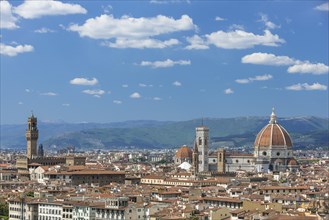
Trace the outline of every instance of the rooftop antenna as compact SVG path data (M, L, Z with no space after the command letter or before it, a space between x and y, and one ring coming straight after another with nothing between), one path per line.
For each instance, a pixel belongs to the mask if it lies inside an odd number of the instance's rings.
M204 118L202 116L202 124L200 125L204 126Z

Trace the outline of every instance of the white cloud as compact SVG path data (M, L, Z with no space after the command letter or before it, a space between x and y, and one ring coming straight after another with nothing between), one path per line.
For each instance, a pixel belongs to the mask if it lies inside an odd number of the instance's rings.
M269 30L265 30L263 35L259 35L249 32L243 30L239 30L243 27L233 26L231 28L236 29L226 32L221 30L216 32L211 33L203 36L194 35L193 37L187 37L186 39L190 44L184 49L208 49L211 44L219 48L228 49L243 49L252 48L257 45L270 46L279 46L280 44L285 43L285 40L280 38L278 35L273 35Z
M25 89L25 92L30 93L32 91L29 89Z
M154 97L153 100L157 101L161 101L162 99L159 97Z
M19 101L18 103L19 105L23 105L23 102Z
M190 49L188 50L195 49L209 49L209 46L208 46L206 41L204 39L197 35L192 36L194 37L186 37L188 43L189 41L190 45L189 45L184 49Z
M86 94L93 95L96 97L101 97L99 96L105 94L105 91L100 89L89 90L88 88L88 90L84 90L81 92Z
M235 92L230 88L226 89L224 91L225 94L232 94Z
M329 67L326 65L322 63L315 63L317 64L310 63L307 61L299 63L289 67L288 70L289 73L311 73L316 75L325 74L329 72Z
M112 12L113 7L110 5L106 5L108 6L102 6L103 10L105 14L109 14L110 12L111 10Z
M189 60L182 60L174 61L170 59L166 59L168 60L160 61L153 61L155 62L147 61L143 61L139 64L142 66L151 66L153 68L164 68L173 67L175 65L191 65L191 61Z
M38 33L42 33L40 34L47 33L51 33L55 32L55 31L48 28L43 27L43 28L38 29L33 32Z
M237 79L234 81L240 84L246 84L250 82L250 80L248 79Z
M0 43L0 54L8 56L15 56L19 54L19 53L32 52L34 50L33 46L29 45L21 45L13 46L7 45Z
M269 74L264 74L266 75L260 75L250 78L248 78L252 81L264 81L269 80L273 78L273 76Z
M242 63L258 64L265 65L272 65L279 66L290 65L295 64L296 61L293 59L287 56L277 56L273 54L265 53L253 53L242 57Z
M141 87L153 87L153 85L151 84L148 85L143 83L139 83L138 86Z
M327 3L324 3L315 7L314 9L316 10L325 11L329 11L329 2L325 2Z
M179 41L176 39L171 39L164 41L162 41L154 39L130 39L122 38L118 38L113 42L103 42L101 45L113 48L117 48L121 49L128 48L142 49L149 48L156 48L160 49L172 46L179 44Z
M122 101L120 100L113 100L113 103L116 104L122 104Z
M67 27L65 25L61 24L57 25L63 30L69 31Z
M88 19L84 24L80 26L76 24L70 25L69 30L78 32L81 37L88 37L94 39L110 39L114 38L125 39L144 39L153 36L181 31L192 30L196 28L191 18L187 15L182 15L180 19L175 20L174 18L161 15L154 17L148 18L144 17L136 18L125 15L118 19L113 17L113 15L109 15L103 14L103 15L93 18Z
M263 65L284 66L290 66L287 71L290 73L308 73L316 75L325 74L329 72L329 67L326 65L322 63L311 63L310 61L306 60L307 61L302 61L291 58L287 56L277 56L273 54L263 53L253 53L242 57L241 62L244 63Z
M102 43L103 46L114 48L133 48L137 49L152 48L165 48L179 44L178 39L172 39L164 40L154 39L153 37L166 34L183 31L193 30L197 28L193 23L193 20L187 15L183 15L178 19L161 15L157 15L156 17L144 17L136 18L125 15L119 18L115 18L111 15L104 14L97 17L86 20L83 25L73 24L69 26L68 30L78 32L81 37L88 37L94 39L102 39L107 41Z
M283 43L285 43L286 42L277 35L273 35L269 30L265 30L263 35L257 35L253 33L242 31L244 30L237 30L228 32L220 31L214 32L208 35L206 35L207 42L208 44L212 44L219 48L230 49L244 49L251 48L258 45L269 46L278 46Z
M177 3L190 3L190 0L150 0L150 3L153 4L162 4Z
M18 6L14 9L14 12L20 16L26 19L32 19L39 18L43 16L56 15L78 14L86 14L87 10L81 6L77 4L73 4L65 3L58 1L51 0L43 1L31 1L27 0L22 4Z
M123 84L122 87L124 88L128 88L128 85L127 84Z
M41 93L41 95L48 96L56 96L59 94L52 92L48 92L46 93Z
M269 74L265 74L263 75L259 75L254 77L250 77L246 79L238 79L234 81L238 83L241 84L245 84L255 81L264 81L269 80L273 78L273 76Z
M71 105L68 103L63 103L62 106L69 107Z
M141 95L137 92L135 92L131 94L130 97L130 98L137 99L141 98Z
M318 83L314 83L310 85L311 84L306 83L300 84L302 83L297 83L299 84L296 84L289 86L286 87L287 90L292 90L296 91L307 90L309 91L314 90L327 90L327 86L325 85L320 84Z
M260 21L263 22L268 29L273 29L280 28L280 26L275 24L272 22L268 20L268 16L266 14L262 14L260 15L261 17Z
M229 26L229 30L232 30L230 31L235 30L244 30L245 29L243 25L235 24L233 24Z
M85 85L92 86L97 84L98 82L99 81L95 78L90 79L86 78L75 78L71 80L70 79L70 84L77 85Z
M16 23L18 19L12 14L12 10L13 8L9 2L4 0L0 1L0 28L3 29L15 29L20 27L16 24Z
M227 19L217 16L215 17L215 21L222 21Z
M178 87L183 85L182 84L182 83L178 81L174 81L172 84L173 85Z

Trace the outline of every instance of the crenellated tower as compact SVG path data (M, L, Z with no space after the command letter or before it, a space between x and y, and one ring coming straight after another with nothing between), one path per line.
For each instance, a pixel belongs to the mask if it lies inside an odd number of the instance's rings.
M26 135L27 145L27 158L30 159L31 159L38 156L37 147L38 136L37 119L38 118L34 117L33 112L32 114L28 119L28 127L26 131Z
M192 157L193 171L193 175L197 176L196 175L198 174L199 170L199 162L198 149L196 141L194 143L194 147Z

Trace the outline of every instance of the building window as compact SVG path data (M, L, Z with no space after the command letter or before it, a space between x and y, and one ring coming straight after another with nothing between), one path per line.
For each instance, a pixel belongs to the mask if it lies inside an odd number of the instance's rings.
M264 150L262 154L264 155L262 156L264 156L268 155L267 154L266 150L265 152Z
M280 156L280 152L276 152L278 153L275 155Z

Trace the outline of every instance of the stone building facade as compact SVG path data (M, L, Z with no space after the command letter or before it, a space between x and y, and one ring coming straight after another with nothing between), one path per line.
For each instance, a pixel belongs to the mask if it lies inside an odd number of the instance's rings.
M196 132L195 147L192 153L193 167L193 172L196 173L209 172L207 171L224 173L227 172L235 172L242 170L249 172L258 172L279 171L294 170L298 169L298 162L294 159L292 149L293 146L291 138L289 134L277 121L276 115L273 108L269 123L262 128L256 137L254 144L254 153L250 154L228 151L220 147L217 152L208 153L209 138L208 131L209 133L209 128L202 126L196 128Z

